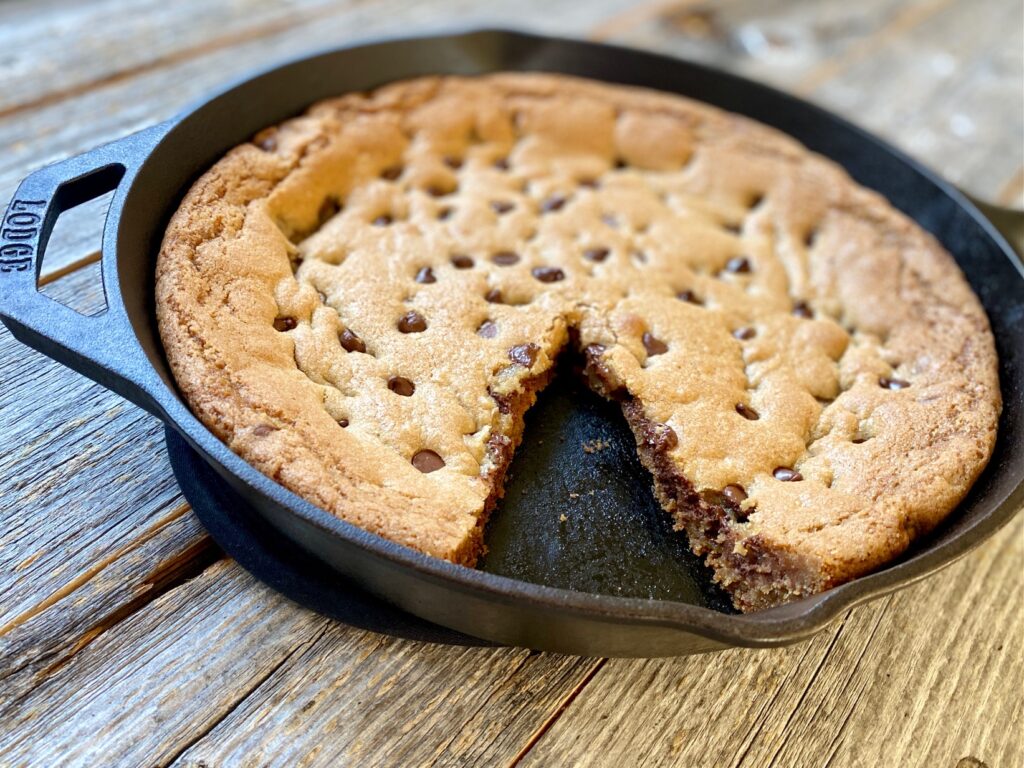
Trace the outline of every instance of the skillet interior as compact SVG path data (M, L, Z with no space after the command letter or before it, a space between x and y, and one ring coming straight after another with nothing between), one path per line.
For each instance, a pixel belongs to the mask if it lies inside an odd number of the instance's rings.
M696 65L624 49L513 33L487 32L390 42L328 53L286 65L244 82L185 112L171 124L136 173L129 173L112 205L104 248L104 278L111 307L117 312L120 302L149 365L135 366L138 390L130 396L171 423L268 523L357 582L419 616L487 639L547 649L599 655L661 655L694 652L734 644L780 644L809 636L853 604L905 586L959 557L1008 520L1020 504L1024 460L1022 400L1024 337L1024 281L1001 239L955 191L892 149L828 113L766 87ZM824 594L768 611L739 617L676 601L618 598L549 588L456 567L411 552L339 521L268 480L232 454L197 422L178 397L164 359L153 315L153 261L166 222L190 182L229 149L265 126L279 122L321 98L427 73L473 74L500 69L554 71L683 93L771 124L844 165L856 180L879 191L935 235L954 254L989 313L999 349L1005 406L994 459L967 499L942 528L895 565Z

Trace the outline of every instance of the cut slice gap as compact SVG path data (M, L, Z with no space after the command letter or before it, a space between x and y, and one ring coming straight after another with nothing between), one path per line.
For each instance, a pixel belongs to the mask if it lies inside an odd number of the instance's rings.
M686 537L673 530L673 522L655 499L651 478L638 459L634 437L615 404L592 392L581 378L582 357L570 347L562 352L552 381L525 416L525 432L520 433L524 447L509 464L502 500L495 508L486 531L487 554L479 561L480 569L533 583L585 592L688 602L724 612L735 612L727 595L711 581L711 573L688 547Z

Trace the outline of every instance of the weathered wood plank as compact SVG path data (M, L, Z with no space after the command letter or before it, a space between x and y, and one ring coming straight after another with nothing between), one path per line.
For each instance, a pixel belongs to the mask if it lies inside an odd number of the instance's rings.
M980 197L995 201L1024 162L1024 88L1024 6L999 0L959 1L919 0L910 4L896 0L868 0L854 4L839 0L797 4L780 0L727 0L713 4L685 2L651 5L649 14L632 16L631 24L598 30L605 37L702 61L800 93L881 134Z
M165 763L191 741L217 722L293 653L300 652L327 628L329 621L296 606L259 585L230 560L217 563L186 584L163 595L79 651L19 700L9 704L0 714L0 756L10 765L149 765Z
M0 390L3 394L0 428L6 441L0 457L0 505L6 522L0 534L0 636L9 623L68 584L76 583L89 568L131 541L149 523L182 504L164 452L161 427L156 420L100 387L16 342L5 329L0 332ZM95 265L56 282L50 287L57 298L74 298L85 310L102 302Z
M212 731L186 751L174 765L185 766L256 764L264 765L497 765L509 762L532 732L598 661L516 650L467 649L432 646L370 636L335 624L307 651L293 656Z
M565 713L526 755L521 765L673 765L758 766L952 765L968 755L992 766L1013 764L1021 756L1021 686L1024 681L1024 618L1020 609L1021 559L1024 554L1024 520L1017 520L978 552L922 584L852 612L841 626L801 647L760 651L731 651L714 656L641 662L610 660Z

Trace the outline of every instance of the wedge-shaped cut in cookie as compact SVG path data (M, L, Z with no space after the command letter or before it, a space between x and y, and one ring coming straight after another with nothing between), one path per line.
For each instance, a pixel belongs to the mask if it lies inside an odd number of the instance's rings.
M930 236L829 162L764 126L679 97L549 75L501 74L482 78L425 78L324 102L232 151L194 184L167 229L157 266L157 313L168 359L184 397L204 423L235 451L273 479L347 521L429 554L471 566L482 549L482 531L523 428L523 415L552 374L555 357L569 345L586 355L588 382L621 405L662 503L743 611L775 605L857 577L894 558L946 516L969 489L991 455L1000 405L994 346L985 315L952 259Z

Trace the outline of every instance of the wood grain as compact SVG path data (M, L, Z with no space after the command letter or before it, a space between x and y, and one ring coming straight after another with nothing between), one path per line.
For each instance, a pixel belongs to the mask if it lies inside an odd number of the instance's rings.
M0 765L440 764L731 765L1017 765L1023 753L1024 651L1021 600L1024 521L1018 520L965 561L907 591L851 612L839 625L799 647L673 660L583 660L516 650L473 650L424 645L377 636L318 618L259 585L213 547L177 491L166 460L159 423L101 388L17 344L0 330L0 515ZM893 138L974 191L1005 203L1024 203L1022 8L1012 2L947 0L792 3L781 0L602 0L590 3L367 0L359 2L237 0L228 6L200 2L20 0L0 6L0 202L29 170L156 122L229 79L295 54L361 37L411 31L428 25L521 22L559 33L600 37L678 53L800 91ZM87 312L102 307L95 262L106 199L62 215L46 260L47 293Z

